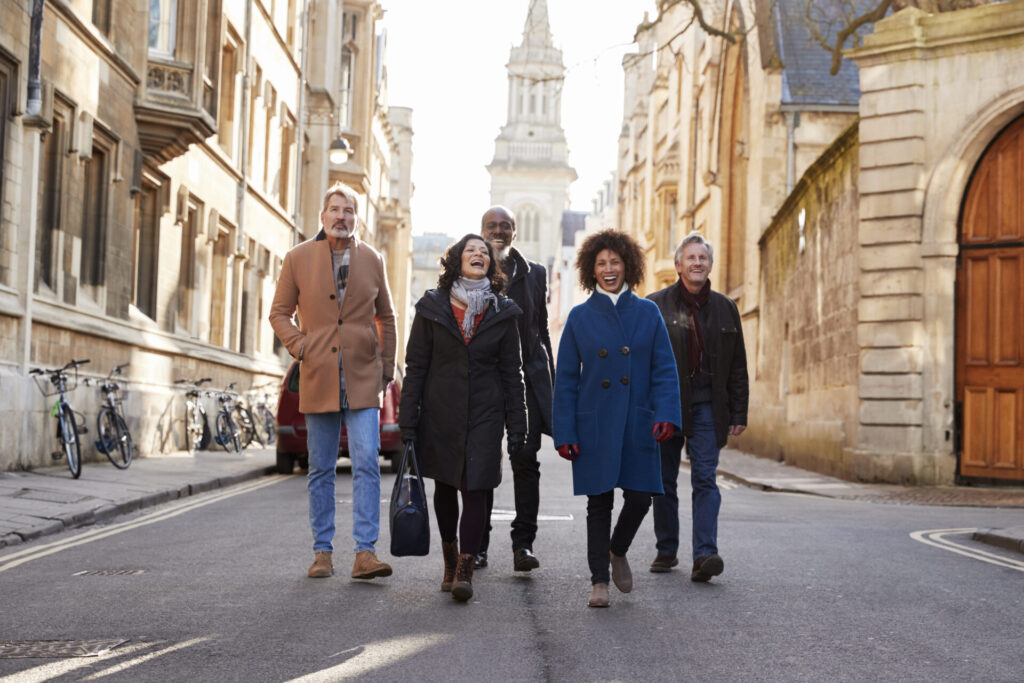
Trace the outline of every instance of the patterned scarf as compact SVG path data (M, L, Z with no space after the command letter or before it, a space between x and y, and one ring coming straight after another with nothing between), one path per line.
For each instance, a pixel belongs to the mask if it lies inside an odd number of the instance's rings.
M704 349L704 341L700 321L699 309L708 302L710 291L710 278L704 284L700 291L696 294L691 294L684 284L680 282L680 288L682 301L689 313L691 321L689 345L689 368L691 377L699 366L701 355Z
M450 293L452 297L466 306L466 314L462 323L462 331L466 339L470 339L473 333L474 321L476 316L484 312L489 302L494 303L495 311L499 310L496 296L491 290L491 283L486 277L475 280L462 276L452 285Z

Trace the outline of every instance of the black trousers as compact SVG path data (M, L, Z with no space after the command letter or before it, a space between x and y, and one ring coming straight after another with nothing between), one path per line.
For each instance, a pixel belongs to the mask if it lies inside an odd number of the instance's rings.
M513 475L514 496L516 515L511 525L511 537L513 549L520 548L532 549L538 528L537 521L539 506L540 467L537 456L541 443L540 408L528 387L526 393L527 403L528 431L525 445L515 457L509 457ZM491 525L490 520L493 504L493 490L487 492L486 524L481 548L485 552L489 546Z
M435 480L435 485L433 503L441 540L447 543L458 538L460 542L460 553L476 555L480 550L480 546L486 521L486 503L488 491L469 491L456 488ZM463 511L460 519L458 497L461 490Z
M614 532L610 531L614 497L614 490L596 495L588 495L587 512L587 530L588 562L591 573L592 584L608 583L610 579L609 567L610 561L609 551L620 557L625 556L639 528L651 505L652 497L651 493L623 489L623 506L615 526Z

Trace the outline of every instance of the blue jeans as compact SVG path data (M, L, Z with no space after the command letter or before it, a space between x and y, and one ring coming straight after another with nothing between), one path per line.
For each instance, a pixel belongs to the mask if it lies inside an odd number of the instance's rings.
M694 435L685 441L691 472L692 504L692 550L694 559L718 552L717 543L717 523L721 502L721 497L716 480L716 472L719 460L719 451L710 401L692 405ZM662 474L664 495L653 497L654 523L658 554L673 556L677 555L679 542L679 526L677 484L683 441L682 437L674 437L661 444Z
M347 425L349 452L352 464L353 532L355 551L374 550L379 533L380 501L380 472L378 462L379 438L379 408L363 409L305 415L307 427L309 512L314 542L314 551L333 551L332 541L335 533L335 488L336 470L342 424Z

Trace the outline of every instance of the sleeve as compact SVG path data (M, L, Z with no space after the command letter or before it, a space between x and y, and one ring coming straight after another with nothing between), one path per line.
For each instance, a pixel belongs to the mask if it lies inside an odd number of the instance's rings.
M520 337L515 319L507 320L505 332L501 339L499 350L499 368L504 396L506 429L508 434L527 434L527 420L525 398L525 387L522 370Z
M664 320L656 304L651 307L655 320L654 341L652 348L650 373L652 398L655 409L655 422L669 422L678 429L682 428L680 393L679 381L675 358Z
M301 360L304 348L305 334L293 323L292 318L297 306L299 293L294 277L293 252L289 251L285 256L280 275L270 309L269 320L275 333L292 357Z
M378 260L380 285L375 303L375 319L381 330L381 356L384 378L393 379L394 374L397 339L397 326L386 271L384 267L383 257L378 256Z
M575 319L571 311L559 342L558 361L556 365L553 400L553 436L556 447L561 445L579 443L576 424L576 410L581 374L581 361L575 337Z
M406 351L406 364L399 409L399 424L402 431L415 431L418 425L425 382L428 373L433 352L433 332L431 324L417 313L414 318Z
M730 415L729 425L748 425L749 382L742 323L738 310L734 303L730 302L732 316L739 332L737 343L733 351L727 384L728 403Z

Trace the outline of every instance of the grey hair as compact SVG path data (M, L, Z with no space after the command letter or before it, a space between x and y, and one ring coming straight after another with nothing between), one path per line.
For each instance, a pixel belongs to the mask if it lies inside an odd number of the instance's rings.
M709 265L713 265L714 258L712 245L699 232L692 232L685 236L676 250L674 256L674 263L679 264L681 260L683 251L688 244L699 244L705 247L707 251L709 260Z
M323 197L323 210L326 211L332 196L336 195L340 195L346 198L352 205L353 211L358 213L358 196L354 190L345 184L338 181L328 188Z

